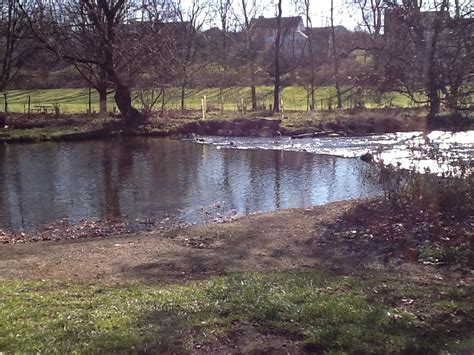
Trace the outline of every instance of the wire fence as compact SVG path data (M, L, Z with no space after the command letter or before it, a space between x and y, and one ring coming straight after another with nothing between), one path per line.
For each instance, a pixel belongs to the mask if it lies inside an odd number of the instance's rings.
M99 111L99 95L94 91L90 92L86 89L52 89L48 90L15 90L3 93L0 97L0 110L5 112L50 114L51 113L93 113ZM250 89L242 87L220 89L216 88L198 89L186 89L184 100L184 108L190 110L201 110L206 107L205 111L238 112L246 112L252 110L252 99ZM333 88L326 87L316 89L314 102L304 87L287 87L282 90L280 105L284 111L331 110L337 108L337 97ZM424 105L416 102L406 96L396 93L389 93L382 95L370 95L360 90L347 89L343 92L341 101L343 109L359 107L376 108L403 108L420 107ZM182 108L180 91L177 87L164 92L164 96L158 98L154 97L155 104L152 108L153 111L168 110L178 110ZM273 89L269 87L257 87L256 105L258 110L273 110ZM140 95L134 91L134 106L140 109L148 108L151 101L150 92L144 92ZM109 112L116 112L117 108L113 98L113 94L108 94L107 107ZM424 101L421 93L416 101Z

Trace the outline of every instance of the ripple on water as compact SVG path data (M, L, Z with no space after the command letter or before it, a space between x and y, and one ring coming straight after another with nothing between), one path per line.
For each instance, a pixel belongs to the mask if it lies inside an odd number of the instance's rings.
M259 149L297 151L302 151L317 154L329 155L347 158L359 157L367 152L373 153L376 159L386 164L423 173L428 172L438 174L455 173L457 169L456 164L460 162L469 165L474 156L474 131L453 132L447 131L433 131L427 134L422 132L402 132L379 135L373 135L354 137L326 137L297 139L293 140L288 137L276 138L205 137L200 143L214 145L220 148L243 149Z

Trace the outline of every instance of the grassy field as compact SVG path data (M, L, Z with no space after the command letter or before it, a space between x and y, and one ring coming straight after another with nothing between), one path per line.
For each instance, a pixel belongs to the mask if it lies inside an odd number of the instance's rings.
M39 105L49 105L51 110L54 105L58 105L61 111L67 113L77 113L86 112L88 108L88 89L51 89L47 90L14 90L7 92L8 112L27 112L28 106L28 97L30 97L30 108L32 112L37 111ZM203 96L207 97L208 107L218 109L224 104L224 110L235 111L242 99L247 107L251 107L251 100L250 89L245 87L235 87L222 90L216 88L202 89L188 89L186 100L186 109L200 109ZM283 90L282 96L285 110L307 110L306 90L301 87L288 87ZM405 96L398 94L385 94L379 106L368 97L364 98L365 106L370 107L382 107L386 106L399 107L412 107L411 101ZM336 105L335 92L333 87L322 87L317 89L316 94L317 109L327 109L330 100L333 109ZM273 100L272 87L266 86L257 87L258 104L269 108ZM166 108L171 109L178 109L180 105L179 89L172 89L167 92L166 99ZM92 91L92 111L98 111L99 106L97 93ZM108 95L109 111L114 107L113 95ZM349 106L349 97L346 93L343 98L344 108ZM0 95L0 108L4 108L4 98ZM140 108L141 102L136 98L135 103Z
M0 352L72 352L147 351L183 353L217 343L234 332L248 326L263 342L250 343L251 338L240 339L247 347L245 352L251 353L269 349L268 335L287 340L287 344L298 344L309 351L329 353L437 353L442 349L453 350L467 348L473 345L470 337L473 289L466 286L437 286L398 280L363 279L337 276L315 271L307 272L292 271L285 273L242 273L179 284L168 285L81 283L58 281L3 281L0 285Z

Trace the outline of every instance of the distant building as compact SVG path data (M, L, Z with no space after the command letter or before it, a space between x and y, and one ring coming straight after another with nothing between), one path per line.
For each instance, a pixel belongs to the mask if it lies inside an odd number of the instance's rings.
M305 29L301 16L296 17L283 17L280 19L281 33L281 50L285 52L295 53L304 51L309 37L304 33ZM268 48L274 46L278 30L278 18L266 18L260 15L260 17L252 19L249 25L250 30L257 42L261 43L264 47Z

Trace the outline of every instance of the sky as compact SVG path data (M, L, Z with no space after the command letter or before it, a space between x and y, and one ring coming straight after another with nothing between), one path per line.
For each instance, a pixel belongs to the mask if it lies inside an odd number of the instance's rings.
M357 25L357 16L359 15L357 9L354 5L356 0L334 0L334 19L335 25L342 25L349 29L354 29ZM310 8L312 27L321 27L330 25L330 14L331 0L310 0ZM275 13L277 0L256 0L261 8L263 3L268 3L263 12L259 14L268 17L274 17ZM294 3L295 0L283 0L283 16L289 16L302 15L297 13ZM181 0L182 4L185 8L191 4L193 0ZM232 0L236 8L239 8L240 0ZM204 27L210 27L218 25L216 22L212 24L208 24ZM200 0L210 2L213 0Z
M354 29L357 25L357 17L358 13L353 0L334 0L334 19L335 25L342 25L349 29ZM310 10L312 26L317 27L330 26L330 14L331 0L310 0ZM294 0L283 0L283 12L284 16L300 15L295 11ZM269 17L275 16L275 6L269 6L264 16ZM271 0L275 4L276 0Z

